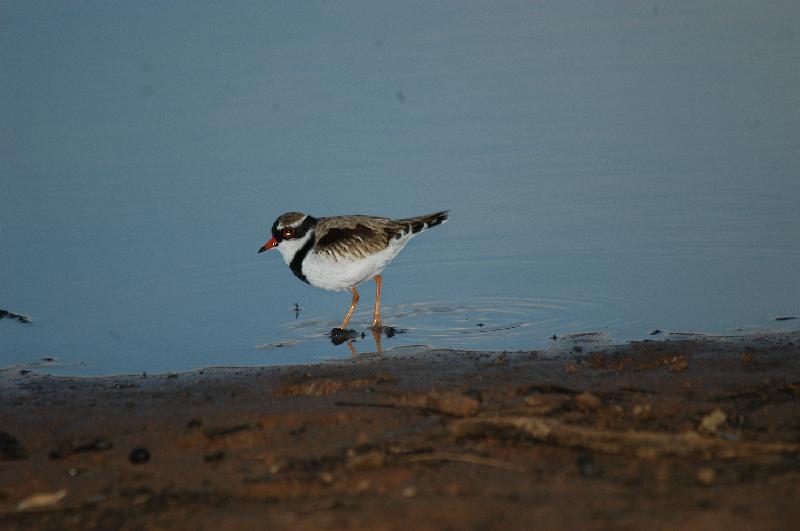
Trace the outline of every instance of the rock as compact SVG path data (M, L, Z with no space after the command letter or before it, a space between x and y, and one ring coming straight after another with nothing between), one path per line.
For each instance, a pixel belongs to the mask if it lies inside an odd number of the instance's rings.
M225 452L220 450L207 454L202 457L205 462L217 462L223 460L225 456Z
M643 418L647 418L650 416L652 408L651 404L647 403L640 404L635 404L632 409L633 416Z
M555 395L532 395L524 398L523 400L526 405L526 413L534 415L542 415L550 413L563 407L564 403L568 400L567 398Z
M717 434L718 430L727 420L727 415L719 409L715 409L714 411L702 418L699 427L700 431L708 434L715 435Z
M0 431L0 460L11 460L26 459L28 456L24 447L18 442L16 438L3 431Z
M598 408L602 403L600 399L595 395L587 391L575 397L576 402L582 409L589 410L593 410Z
M440 391L435 389L426 394L404 394L393 399L391 403L400 407L409 407L430 410L449 415L461 417L471 416L477 413L480 407L480 401L476 398L452 391Z
M698 470L696 474L696 479L701 483L705 485L710 485L714 482L716 475L715 469L708 467L703 467Z
M401 496L404 498L411 498L415 497L417 492L415 487L411 486L408 486L403 488L401 492Z
M579 472L582 477L590 478L591 477L597 477L601 475L600 469L596 464L590 454L583 454L578 457L576 462L578 467Z
M462 417L471 416L477 413L480 407L480 403L477 399L455 392L433 390L427 396L427 404L429 408L436 410L442 413Z
M150 453L148 449L143 447L138 447L131 451L129 458L130 461L135 464L142 464L148 462L150 459Z

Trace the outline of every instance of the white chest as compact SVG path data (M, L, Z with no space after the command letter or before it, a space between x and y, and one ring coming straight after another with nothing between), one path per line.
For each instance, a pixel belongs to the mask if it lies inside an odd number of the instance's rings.
M309 252L302 264L302 271L310 284L325 289L334 291L345 290L358 285L381 273L389 263L405 245L408 239L394 241L385 249L362 259L340 258L334 261L323 254L318 254L313 251Z

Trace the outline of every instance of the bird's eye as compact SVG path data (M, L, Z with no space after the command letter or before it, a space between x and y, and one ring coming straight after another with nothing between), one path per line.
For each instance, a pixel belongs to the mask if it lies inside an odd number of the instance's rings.
M296 231L292 228L287 228L285 229L284 229L282 234L285 239L289 239L293 237Z

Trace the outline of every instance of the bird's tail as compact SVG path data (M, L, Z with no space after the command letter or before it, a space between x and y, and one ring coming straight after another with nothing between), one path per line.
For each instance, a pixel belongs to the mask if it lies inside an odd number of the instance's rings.
M406 225L412 234L418 233L427 229L441 224L445 222L449 219L449 211L441 211L431 214L396 220L399 223Z

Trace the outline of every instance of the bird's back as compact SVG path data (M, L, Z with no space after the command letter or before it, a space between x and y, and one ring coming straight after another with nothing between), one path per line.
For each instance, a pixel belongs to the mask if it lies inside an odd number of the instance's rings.
M360 259L400 243L404 244L412 236L422 231L445 222L448 218L448 213L444 211L433 214L395 220L387 218L362 215L352 215L320 218L316 226L315 252L333 260L341 258Z

